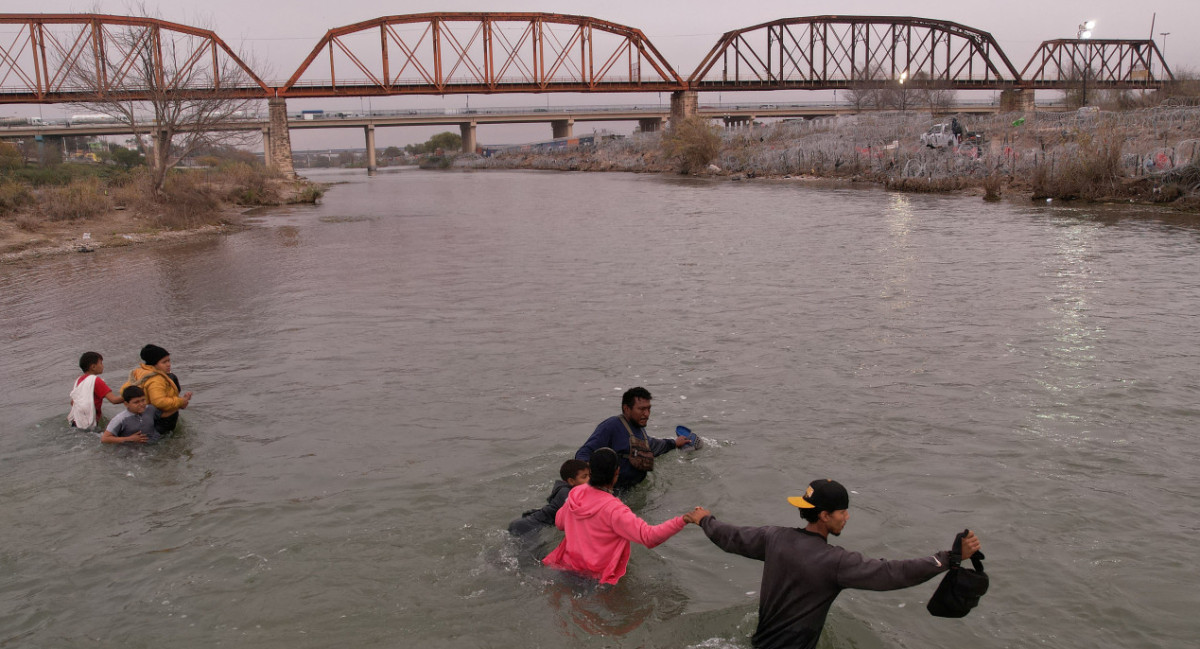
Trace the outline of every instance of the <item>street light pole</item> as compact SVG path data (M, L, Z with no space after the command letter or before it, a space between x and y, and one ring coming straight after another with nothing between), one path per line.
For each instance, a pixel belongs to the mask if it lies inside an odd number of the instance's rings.
M1087 106L1087 80L1090 69L1090 63L1086 48L1084 50L1084 66L1082 70L1083 80L1082 78L1081 106ZM1077 36L1077 41L1090 39L1092 35L1092 30L1095 26L1095 21L1091 20L1085 20L1078 25Z
M1165 62L1166 54L1166 46L1167 38L1170 34L1170 32L1160 32L1159 35L1163 37L1162 55Z

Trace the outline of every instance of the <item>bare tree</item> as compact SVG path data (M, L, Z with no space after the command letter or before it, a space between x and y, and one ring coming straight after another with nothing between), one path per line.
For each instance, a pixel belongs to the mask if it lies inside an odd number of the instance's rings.
M880 98L879 82L882 72L880 65L869 65L865 69L856 71L855 77L851 79L849 88L847 92L848 100L857 111L878 107Z
M921 86L920 94L923 102L928 105L932 113L948 113L955 103L955 93L950 82L944 78L932 79L929 74L923 71L919 71L913 75L912 84Z
M101 38L93 39L91 56L80 56L71 73L76 86L95 90L97 98L75 104L83 110L99 113L129 127L139 147L144 150L146 137L153 143L147 157L154 194L160 197L169 170L197 150L216 144L239 144L248 141L254 132L229 130L231 124L250 114L252 105L262 97L254 89L266 87L243 61L209 31L187 28L187 32L137 18L125 24L107 23ZM146 15L145 5L139 6L139 13Z

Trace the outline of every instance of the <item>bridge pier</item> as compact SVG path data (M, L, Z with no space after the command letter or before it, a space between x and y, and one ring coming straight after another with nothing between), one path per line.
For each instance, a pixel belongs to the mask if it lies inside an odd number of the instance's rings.
M459 124L462 143L462 152L471 154L476 152L477 144L477 123L474 121Z
M376 151L375 140L375 125L368 125L364 127L366 145L367 167L368 173L374 173L377 169Z
M574 119L569 117L567 120L556 120L551 122L552 130L552 138L572 138Z
M673 125L696 115L698 111L698 92L693 90L688 90L684 91L673 91L671 97L670 123Z
M1001 91L1000 102L1001 112L1032 112L1036 110L1035 97L1035 91L1032 89L1014 89Z
M284 98L275 97L268 99L269 129L267 138L270 148L264 150L264 158L268 161L267 165L291 178L296 177L288 128L286 102Z
M754 123L754 116L727 116L722 119L726 130L734 130L748 128Z
M652 118L640 118L638 121L638 130L643 133L649 133L661 131L664 120L659 117L654 117Z
M270 135L270 131L269 127L265 126L261 129L262 137L262 141L264 156L264 165L269 169L274 169L274 162L271 156Z

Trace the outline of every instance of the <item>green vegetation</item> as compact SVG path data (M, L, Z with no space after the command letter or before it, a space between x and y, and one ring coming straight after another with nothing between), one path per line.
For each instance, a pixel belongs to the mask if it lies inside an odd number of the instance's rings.
M450 132L442 132L433 136L423 144L410 144L405 147L405 151L411 155L439 154L440 148L440 155L451 155L460 151L462 147L462 139L460 135Z

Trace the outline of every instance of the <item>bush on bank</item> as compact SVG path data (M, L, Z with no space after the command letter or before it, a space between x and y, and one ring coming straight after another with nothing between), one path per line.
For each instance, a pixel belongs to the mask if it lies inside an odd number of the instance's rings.
M22 229L35 230L40 221L68 221L96 218L113 209L129 210L149 220L151 226L172 229L228 222L230 206L247 207L317 201L323 194L323 188L306 181L292 181L262 165L240 160L224 160L203 169L175 169L168 175L161 194L156 197L152 179L145 165L127 169L115 164L91 164L69 163L42 167L24 164L18 155L15 161L7 154L12 145L0 144L0 216L16 217Z

